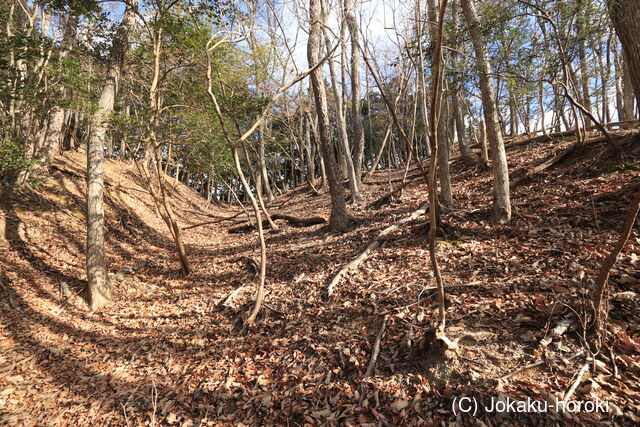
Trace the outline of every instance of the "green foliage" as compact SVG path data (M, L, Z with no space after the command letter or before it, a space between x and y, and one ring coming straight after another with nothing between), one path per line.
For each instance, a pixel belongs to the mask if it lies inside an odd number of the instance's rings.
M21 170L27 169L36 162L27 158L20 142L14 139L4 139L0 141L0 175L4 175L8 173L17 172Z
M87 15L100 11L98 0L45 0L40 2L41 4L51 10L66 13L72 13L78 15Z

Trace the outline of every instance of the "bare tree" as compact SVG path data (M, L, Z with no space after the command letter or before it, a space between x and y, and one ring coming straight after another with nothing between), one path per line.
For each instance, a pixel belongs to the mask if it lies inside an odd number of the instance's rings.
M455 121L458 146L464 162L469 165L471 165L477 162L477 158L468 146L466 139L464 116L462 108L462 96L461 89L455 81L451 91L451 108ZM454 1L452 5L452 18L454 29L458 32L459 10L459 1ZM460 72L460 62L458 53L453 53L455 70ZM456 35L453 48L459 48L457 41L460 37Z
M506 154L491 77L491 67L489 61L486 43L480 28L480 24L475 5L475 0L461 0L462 9L468 25L476 57L476 65L479 73L481 94L487 135L491 152L493 180L493 221L498 224L504 224L509 222L511 218L511 210L508 168Z
M354 203L360 199L360 183L358 174L350 153L346 117L344 111L343 101L339 91L333 58L330 57L327 61L329 67L333 97L335 105L335 115L339 133L342 160L345 168L351 192L350 201ZM323 0L321 6L323 10L323 31L325 48L328 54L331 49L331 45L327 23L328 15L328 10ZM344 68L346 64L342 63L340 67Z
M328 109L325 85L321 68L315 68L319 62L319 54L321 43L322 23L321 0L309 0L309 23L310 27L307 46L307 56L309 68L313 70L310 75L311 85L313 92L318 120L318 133L328 181L332 207L329 222L329 228L336 231L346 231L350 225L351 220L347 212L344 191L339 178L337 162L334 149L330 139Z
M344 7L345 15L351 38L351 103L352 125L353 149L354 149L353 158L354 168L357 179L357 183L361 188L361 173L364 155L364 133L361 112L361 91L360 68L359 33L359 26L354 14L355 0L344 0Z

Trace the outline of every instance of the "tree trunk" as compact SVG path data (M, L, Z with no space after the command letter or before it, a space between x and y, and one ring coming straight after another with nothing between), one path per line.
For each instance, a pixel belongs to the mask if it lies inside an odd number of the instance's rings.
M476 62L480 77L481 94L488 138L491 150L493 179L494 186L493 191L493 221L498 224L507 224L511 218L511 211L508 168L506 154L503 141L491 78L491 71L486 44L480 29L480 25L475 7L474 0L461 0L462 8L470 30L472 41L476 55Z
M338 87L333 58L327 58L330 72L332 90L336 109L335 115L339 133L340 140L339 153L342 166L341 169L348 180L351 192L350 202L356 203L360 198L360 189L361 185L356 168L352 159L349 146L346 118L344 111L344 107ZM328 35L327 26L328 12L323 2L321 6L325 9L323 15L324 24L323 29L325 48L328 54L331 48L331 44ZM346 65L342 62L342 76L346 75L344 68Z
M635 102L634 90L631 78L631 73L629 69L629 66L625 60L622 66L622 86L623 106L623 110L624 118L621 120L634 120L634 100Z
M624 57L624 61L629 72L630 80L636 96L636 100L640 100L640 3L636 0L609 0L609 13L617 34L623 46Z
M439 119L437 123L430 123L430 125L437 126L437 133L434 128L431 131L437 135L437 175L440 186L440 195L442 204L448 207L452 207L453 203L449 165L449 149L447 133L447 124L448 116L445 86L444 72L439 74L440 81L436 84L432 79L432 92L435 87L440 87L441 93L437 94L431 93L431 102L433 103L434 96L438 96L440 100L438 103L440 109L435 116ZM436 0L428 0L428 19L432 22L437 22L438 12L438 6ZM438 35L437 25L431 25L429 30L432 45L435 46ZM432 68L435 68L435 64L439 62L444 69L445 56L443 53L440 58L435 58L436 52L432 52Z
M346 231L350 225L350 218L347 214L344 191L338 173L334 147L330 138L330 129L325 85L321 69L315 69L310 75L311 84L313 91L318 121L318 134L328 181L332 207L329 222L329 228L336 231ZM319 54L320 48L322 19L321 12L321 0L309 0L309 19L310 27L307 46L307 56L309 68L315 67L319 62Z
M622 60L619 55L617 45L616 45L613 50L614 55L615 73L616 103L616 109L618 113L618 121L625 120L626 115L625 112L624 98L622 86L623 73L622 64Z
M304 148L307 159L306 164L306 176L307 180L311 185L315 185L315 154L312 149L311 138L311 129L310 120L306 111L302 119L303 121L303 128Z
M476 157L467 144L466 137L464 117L460 100L461 95L459 91L455 91L452 95L452 99L451 107L453 111L455 122L458 146L465 164L472 165L476 163L477 159Z
M51 110L49 127L47 132L45 144L39 159L40 161L49 163L53 154L60 151L64 137L63 132L65 113L64 109L60 106L56 106ZM60 54L60 60L66 58L75 43L78 23L78 16L74 14L70 14L63 20L63 35L62 48ZM64 89L59 92L60 97L67 97L70 95L65 93Z
M361 172L363 164L364 150L364 135L363 124L361 114L361 91L360 68L359 35L359 26L354 14L355 0L345 0L345 14L351 37L351 105L352 120L353 156L353 165L359 187L361 189Z
M448 140L448 122L449 110L446 95L446 91L442 91L442 98L439 117L437 137L438 148L437 157L438 163L437 174L440 185L440 193L441 203L445 206L450 208L453 207L453 200L451 184L451 180L449 164L450 152ZM444 63L444 57L440 60ZM442 83L444 83L444 78Z
M544 135L547 133L546 128L545 114L546 114L545 108L544 97L544 84L542 80L539 82L538 93L538 99L541 129Z
M113 40L108 62L107 74L99 102L99 108L94 114L92 121L92 131L88 142L87 157L87 246L86 269L88 284L88 301L92 310L99 308L107 303L111 296L111 290L107 275L104 239L103 175L104 157L104 138L106 133L108 116L112 113L117 89L129 43L129 34L135 24L137 4L132 3L127 6L124 17L118 28Z
M427 87L424 68L424 51L422 42L423 36L423 24L424 20L420 5L420 0L416 0L415 5L415 12L416 32L418 52L418 58L419 62L416 70L418 87L417 94L420 104L420 110L422 122L422 137L425 142L426 157L431 157L431 147L429 141L429 129L428 124L429 122L427 108Z
M265 140L264 142L266 125L265 123L261 123L259 127L258 152L258 161L259 173L261 177L262 187L266 193L268 203L270 203L274 200L274 196L270 186L268 176L266 164L265 147Z
M509 106L510 122L510 134L513 138L517 135L518 131L518 125L517 114L514 97L513 94L510 94Z
M580 15L578 18L578 26L577 30L579 39L578 45L578 49L582 95L582 103L587 111L592 112L591 97L589 83L589 73L586 53L584 24L583 23L586 19L584 11L584 0L578 0L579 6L578 14ZM589 127L593 124L590 119L584 116L585 127Z

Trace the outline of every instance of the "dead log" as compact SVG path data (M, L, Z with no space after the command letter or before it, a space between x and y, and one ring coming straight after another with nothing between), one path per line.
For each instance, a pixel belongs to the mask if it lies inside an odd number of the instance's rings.
M551 158L535 166L523 175L512 180L511 184L511 188L514 188L526 181L530 179L537 174L545 170L558 163L564 159L576 150L582 144L575 143L568 148L562 151Z
M315 216L306 218L302 217L297 217L290 215L279 213L273 213L271 216L272 220L284 220L294 227L306 227L326 223L327 219L322 216ZM239 226L228 229L228 233L233 234L238 234L250 232L256 229L253 224L244 224ZM267 220L263 220L263 226L269 225L268 224Z
M327 222L326 218L322 216L315 216L307 218L301 217L297 217L280 213L273 213L271 216L273 220L281 219L287 221L291 225L297 227L306 227L314 225L322 224Z
M363 261L368 257L372 250L379 247L381 244L389 234L405 224L425 214L429 204L426 202L419 209L415 211L410 215L384 229L367 247L362 253L339 271L327 287L327 296L331 297L334 291L335 287L346 274L350 271L358 268Z

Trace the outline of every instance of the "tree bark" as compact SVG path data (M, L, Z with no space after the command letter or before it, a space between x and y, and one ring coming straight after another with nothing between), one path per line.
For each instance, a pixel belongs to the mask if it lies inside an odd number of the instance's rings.
M453 207L453 201L449 163L450 154L448 132L448 125L449 107L447 102L446 91L443 90L440 95L442 98L439 116L439 120L436 126L438 126L438 141L438 149L437 156L438 164L437 173L440 186L440 198L443 205L449 208ZM442 78L441 86L444 82L444 78ZM442 61L444 64L444 57Z
M635 98L634 93L634 89L631 78L631 74L629 68L629 66L625 60L622 65L622 84L623 116L621 120L634 120L634 104Z
M586 45L585 40L586 36L585 31L585 22L587 18L584 11L585 7L585 3L584 0L578 0L578 18L577 20L578 24L577 31L579 40L578 45L578 53L579 59L582 99L582 103L587 111L592 112L591 97L589 83L589 72L587 62ZM584 117L585 127L588 127L592 125L591 121L588 117Z
M477 160L467 144L465 130L464 115L462 110L461 93L461 89L459 85L459 81L454 81L454 82L451 92L451 107L455 123L458 146L463 159L464 163L468 165L473 165ZM455 1L452 5L452 14L453 24L455 31L459 31L459 2ZM455 51L453 54L453 62L457 71L461 71L460 57ZM459 43L454 43L454 48L459 48Z
M474 0L461 0L464 15L468 24L476 56L476 62L480 77L480 83L482 100L487 132L491 151L493 180L493 222L499 224L507 224L511 218L511 210L508 168L506 154L502 135L491 77L491 71L486 44L480 29L480 25L474 2Z
M86 268L88 284L88 301L92 310L98 309L109 301L111 297L111 290L107 275L104 239L104 216L103 195L104 179L103 175L104 159L104 138L106 133L108 116L112 113L116 94L126 54L129 44L129 34L135 24L137 4L132 2L127 7L123 18L114 37L109 55L107 72L99 103L99 108L94 114L92 121L92 131L88 142L87 157L87 245Z
M640 100L640 3L636 0L608 0L609 13L619 39L622 43L625 63L627 66L636 97L636 100Z
M327 104L325 83L320 69L315 69L310 75L318 120L318 134L328 181L332 207L329 222L329 229L337 231L345 231L349 228L351 221L346 208L344 190L340 181L337 166L335 151L330 139L328 109ZM320 48L322 19L321 12L321 0L309 0L309 19L310 27L307 48L307 56L309 68L315 67L319 62L319 52Z
M266 193L268 203L270 203L274 200L274 196L271 188L269 182L266 164L265 147L265 134L266 124L262 123L259 127L258 149L259 173L261 177L261 183L262 187Z
M352 118L353 158L353 165L357 180L357 184L361 189L361 172L363 164L364 152L364 134L363 123L361 115L361 91L360 68L359 35L359 26L354 14L355 0L345 0L345 14L351 38L351 108Z
M355 203L359 201L361 183L350 152L346 120L342 98L338 88L337 80L333 58L328 58L327 62L329 66L332 90L336 109L335 113L337 125L339 130L340 146L339 152L342 165L342 169L348 179L351 193L350 202ZM329 53L331 49L330 41L328 36L327 25L328 12L324 4L321 4L323 11L323 32L326 52ZM342 62L342 76L346 75L344 68L346 65Z

